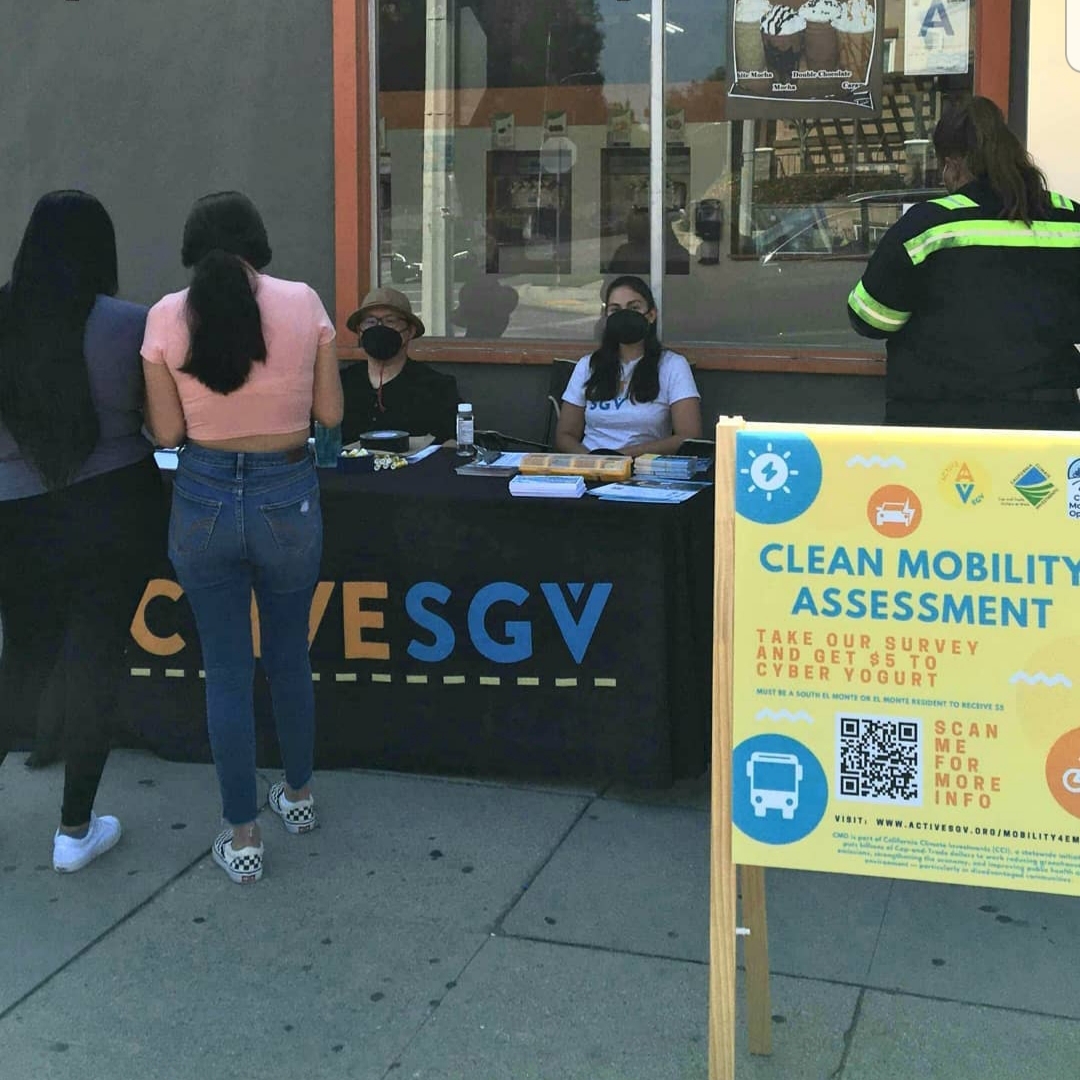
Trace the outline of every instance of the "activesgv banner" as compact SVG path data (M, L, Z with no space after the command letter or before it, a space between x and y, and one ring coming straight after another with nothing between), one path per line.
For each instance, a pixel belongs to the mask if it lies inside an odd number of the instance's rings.
M1080 434L748 425L736 439L733 790L734 862L1074 894L1080 891Z

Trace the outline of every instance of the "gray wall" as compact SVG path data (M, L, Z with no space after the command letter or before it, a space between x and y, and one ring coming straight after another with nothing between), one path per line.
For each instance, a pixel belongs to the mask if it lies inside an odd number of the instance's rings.
M192 201L203 193L232 188L246 192L262 211L275 253L271 273L310 282L333 312L333 191L331 33L331 0L0 0L0 281L4 281L35 200L49 189L78 186L102 199L117 228L122 296L147 303L187 284L179 259L181 230Z

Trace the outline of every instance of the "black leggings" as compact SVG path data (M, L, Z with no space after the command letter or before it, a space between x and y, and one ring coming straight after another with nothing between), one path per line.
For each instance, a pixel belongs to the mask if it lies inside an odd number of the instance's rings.
M61 658L66 685L64 742L65 776L61 823L72 828L88 821L109 749L110 720L131 619L148 576L164 555L167 507L162 483L152 456L140 462L54 492L23 499L0 501L0 610L3 616L3 651L0 655L0 761L11 745L14 728L34 721L48 675Z

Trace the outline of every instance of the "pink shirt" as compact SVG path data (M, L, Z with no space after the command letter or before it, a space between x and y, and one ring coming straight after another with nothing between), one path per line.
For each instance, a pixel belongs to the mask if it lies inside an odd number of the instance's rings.
M308 285L258 274L255 296L261 314L263 334L267 349L266 362L255 361L243 386L227 395L214 392L192 376L180 371L188 356L190 341L185 309L187 290L167 295L149 310L141 353L146 362L165 364L175 380L185 418L189 439L219 440L260 434L283 434L309 428L313 395L314 365L318 347L334 339L335 329L317 294Z

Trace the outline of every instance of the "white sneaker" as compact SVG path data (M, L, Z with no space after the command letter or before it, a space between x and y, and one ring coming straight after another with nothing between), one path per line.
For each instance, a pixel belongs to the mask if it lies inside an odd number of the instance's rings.
M280 817L287 831L292 834L302 834L312 831L318 825L313 796L293 802L285 796L285 782L277 782L269 789L268 802L269 808Z
M54 837L53 867L56 872L76 872L96 858L114 847L121 837L122 830L119 820L113 816L99 816L92 812L86 836L82 838L75 838L57 831Z
M257 846L248 846L238 849L232 846L232 831L231 827L221 832L213 842L211 853L214 860L226 873L234 883L243 884L256 882L262 878L264 847L262 843Z

